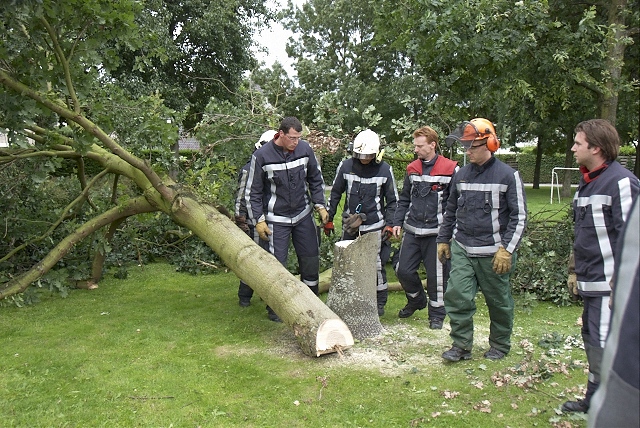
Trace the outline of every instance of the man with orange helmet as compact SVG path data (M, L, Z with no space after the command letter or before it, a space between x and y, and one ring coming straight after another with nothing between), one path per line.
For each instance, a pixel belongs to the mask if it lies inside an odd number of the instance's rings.
M501 359L510 351L514 312L514 303L511 293L510 276L516 261L515 253L522 239L527 219L526 200L523 183L517 171L497 159L493 154L501 146L492 123L482 117L463 123L447 138L448 142L457 141L464 147L470 163L459 170L453 177L445 214L436 240L438 257L442 263L451 260L451 268L447 290L444 296L445 309L450 319L452 347L441 355L445 360L456 361L470 359L473 345L473 316L476 310L475 299L478 290L482 291L489 309L490 322L489 349L483 356L491 360Z

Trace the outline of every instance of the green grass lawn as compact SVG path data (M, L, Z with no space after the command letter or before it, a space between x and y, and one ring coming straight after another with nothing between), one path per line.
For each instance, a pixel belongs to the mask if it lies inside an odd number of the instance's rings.
M525 187L525 191L527 198L527 209L530 214L530 218L537 219L548 219L557 220L564 217L571 205L573 194L569 197L562 197L559 203L556 196L551 204L550 191L550 187L542 187L534 190L530 184Z
M249 308L240 308L237 303L237 279L232 273L197 277L175 272L168 264L132 268L128 280L116 280L109 274L96 291L73 290L66 299L44 296L40 304L24 308L0 307L0 425L6 427L422 427L513 427L544 426L585 427L585 417L556 414L560 403L582 392L586 382L585 357L576 323L582 309L576 306L561 308L542 303L516 313L512 353L496 363L481 358L487 348L488 314L479 294L473 360L452 364L445 363L439 355L450 346L448 330L429 330L426 313L419 312L411 319L399 320L396 313L406 303L403 293L393 292L381 321L387 332L384 336L358 343L343 356L332 354L314 358L303 355L287 325L268 321L263 303L255 295Z

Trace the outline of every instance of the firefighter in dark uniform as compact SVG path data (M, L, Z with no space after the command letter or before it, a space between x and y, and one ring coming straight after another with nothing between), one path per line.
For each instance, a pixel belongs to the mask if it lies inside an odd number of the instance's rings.
M602 380L591 400L588 416L588 428L604 427L637 428L640 424L640 310L640 239L638 227L640 223L640 204L636 198L622 235L616 260L615 279L611 299L613 300L611 326L605 345L602 363Z
M247 221L247 213L245 193L247 185L247 181L251 160L249 160L240 170L238 176L238 184L234 210L234 218L237 226L240 228L259 245L263 246L258 234L255 229L254 225ZM254 291L245 283L241 279L238 291L239 305L242 307L248 307ZM259 149L263 145L273 140L277 132L272 129L263 133L259 140L255 144L255 150Z
M329 208L329 222L325 227L325 233L330 234L333 230L333 220L343 193L347 193L343 213L343 240L352 240L365 233L377 233L380 238L380 249L377 260L377 305L379 317L383 315L388 295L388 286L385 267L390 257L391 249L389 238L392 234L392 224L397 202L397 189L391 166L387 162L381 161L380 142L379 135L368 129L359 133L353 141L352 157L344 160L339 164L331 190Z
M418 273L420 262L424 265L427 276L427 282L430 328L441 330L446 313L444 305L444 295L449 274L450 262L444 264L438 263L436 239L449 193L448 187L454 173L459 169L457 163L437 153L438 135L432 128L426 126L416 130L413 134L414 151L418 158L407 166L407 170L394 219L393 233L398 237L404 229L398 261L394 269L407 297L407 305L397 314L401 318L408 318L417 310L427 308L427 296Z
M268 242L269 251L286 267L290 239L296 252L301 280L317 295L319 279L319 244L313 212L317 212L324 225L328 220L328 214L325 206L324 183L320 167L313 151L308 142L301 140L302 125L296 117L286 117L282 121L275 139L255 151L252 157L249 172L246 193L248 216L262 240ZM267 307L269 319L280 322L279 317L271 308Z
M581 331L589 366L588 380L585 398L575 401L567 401L562 406L562 412L588 412L590 401L599 384L604 346L608 333L610 317L610 283L613 277L618 241L634 201L638 196L640 186L637 178L615 160L618 156L620 143L617 131L607 120L594 119L579 123L575 130L574 144L571 149L582 173L582 177L573 201L574 233L573 251L570 259L567 285L572 295L578 295L584 300Z
M518 172L496 158L494 153L500 146L493 124L486 119L477 118L467 122L463 122L449 138L459 141L465 148L469 163L455 174L450 185L450 192L444 217L437 239L438 258L444 263L451 258L451 271L444 298L446 312L450 319L452 348L442 354L444 360L455 361L471 358L473 343L473 316L476 310L475 299L478 290L482 291L489 310L490 324L489 342L490 348L483 356L491 361L500 359L510 352L514 313L514 303L511 291L510 276L515 264L516 250L519 246L526 226L527 213L524 186Z

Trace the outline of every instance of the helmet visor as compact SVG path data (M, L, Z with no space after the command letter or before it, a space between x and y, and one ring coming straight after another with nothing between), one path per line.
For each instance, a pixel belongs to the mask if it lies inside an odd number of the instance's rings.
M375 153L371 154L365 154L354 151L353 153L353 157L357 159L366 160L370 160L375 158L376 156L376 154Z
M466 150L472 145L473 141L481 140L487 137L482 134L477 129L471 122L465 121L458 125L458 127L454 130L452 134L448 135L445 139L445 143L448 147L452 147L456 143L460 143Z

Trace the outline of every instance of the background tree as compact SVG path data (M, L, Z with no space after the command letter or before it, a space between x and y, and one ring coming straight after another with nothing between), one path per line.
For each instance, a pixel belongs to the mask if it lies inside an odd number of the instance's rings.
M113 48L120 59L119 63L111 70L110 77L130 93L139 95L157 93L169 108L185 113L182 125L185 131L192 129L201 120L205 107L212 96L222 100L232 100L242 80L243 71L253 69L257 64L250 50L254 32L271 21L274 17L261 0L236 0L223 2L207 0L144 0L142 13L136 14L135 20L147 41L135 49L115 42Z
M529 2L491 1L487 0L436 2L408 1L400 4L391 2L356 2L348 5L312 0L295 13L287 25L301 32L300 40L289 45L289 54L296 59L302 94L309 96L301 104L300 115L319 124L346 130L368 124L354 115L366 105L375 105L377 114L377 128L384 130L393 129L395 133L388 132L391 143L405 137L414 124L433 124L445 135L450 126L472 117L483 116L495 121L504 146L537 139L538 153L566 152L566 166L575 166L567 145L576 123L585 119L606 115L615 122L626 142L638 140L637 65L631 61L638 56L637 27L626 25L627 21L637 26L638 5L621 0L590 4L563 1ZM614 108L616 96L629 101ZM535 187L542 172L538 163ZM612 108L618 114L611 117Z

